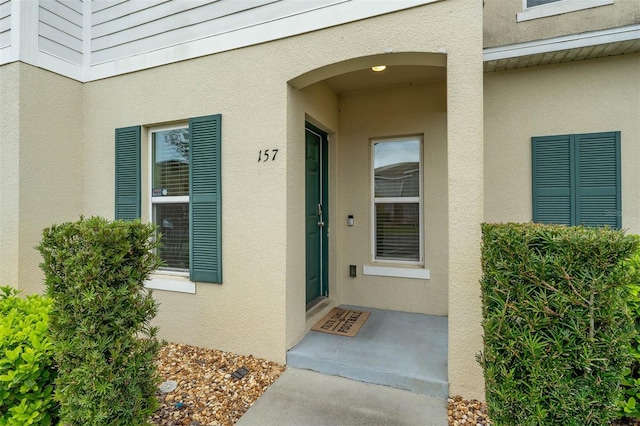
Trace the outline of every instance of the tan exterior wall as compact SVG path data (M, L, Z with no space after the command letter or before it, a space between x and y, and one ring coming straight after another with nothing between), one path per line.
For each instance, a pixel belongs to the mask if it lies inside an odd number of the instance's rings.
M374 20L365 20L282 41L282 47L294 42L305 72L350 59L370 55L384 55L386 51L447 53L447 176L448 186L446 190L448 246L440 249L449 253L448 263L449 365L450 391L478 398L484 398L484 383L481 370L474 358L482 348L479 280L480 276L480 224L483 220L482 71L482 53L481 46L482 17L481 2L449 0L430 5L384 16ZM288 261L304 266L304 251L288 257ZM346 219L344 212L336 217L339 228ZM297 185L288 187L289 191L303 192L303 187ZM302 235L305 229L301 228L288 230ZM342 136L338 134L335 142L342 145ZM411 28L411 31L398 31L399 28ZM345 273L343 268L337 271L338 276ZM364 249L369 253L369 245ZM363 191L368 192L368 186Z
M447 246L447 170L446 85L445 81L403 87L348 94L340 96L340 139L337 147L338 167L338 210L332 226L337 232L339 257L337 267L339 298L341 303L360 306L441 315L447 315L448 272L447 267L448 252L442 248ZM423 210L425 267L431 271L431 279L423 280L395 277L382 277L362 274L362 265L400 266L387 263L372 263L372 224L373 220L371 191L372 173L370 140L405 135L423 135ZM358 277L349 278L349 264L357 265ZM354 214L355 226L347 227L347 217Z
M207 57L86 84L86 119L85 123L87 164L85 195L87 213L114 217L114 128L143 124L143 147L146 143L150 127L204 115L222 113L221 175L222 179L222 242L223 284L197 284L196 295L156 290L155 296L162 305L156 321L164 339L265 357L284 363L285 352L286 240L287 234L286 183L286 82L273 45L267 45ZM257 163L258 149L280 149L276 161ZM149 191L143 188L143 206L149 202ZM149 175L143 175L144 183Z
M555 37L640 23L640 3L636 0L615 0L613 4L587 9L521 22L517 22L516 15L523 11L523 0L485 0L483 14L484 24L484 47L492 47Z
M411 311L450 314L450 354L449 375L453 392L482 398L483 380L474 355L481 349L479 297L479 224L482 220L482 118L481 5L475 0L448 0L285 39L88 83L82 84L26 65L10 65L1 69L3 100L20 107L1 119L3 133L20 139L19 149L2 149L2 176L16 174L18 178L0 182L3 219L10 218L10 233L1 235L2 243L17 239L20 245L7 248L7 259L18 259L19 276L14 277L27 292L42 292L39 256L34 249L42 228L51 223L77 219L79 214L114 217L114 129L142 124L144 149L151 128L203 115L222 113L222 229L223 285L197 283L196 294L155 291L161 306L156 322L164 339L285 361L286 350L301 338L306 328L304 301L304 122L306 118L330 133L330 189L332 193L330 240L330 292L337 301ZM406 279L391 289L391 279L349 280L346 267L355 256L360 267L370 256L368 221L370 200L358 195L370 193L369 166L362 175L354 176L348 166L353 157L368 165L368 137L410 133L425 133L426 253L433 278L425 283ZM400 53L430 53L447 58L447 82L350 95L340 99L321 78L300 89L286 83L305 73L351 59ZM395 122L380 123L375 120L383 115L367 103L380 98L399 104L399 96L406 96L409 103L391 114ZM348 213L356 214L358 238L366 241L359 251L344 226ZM258 150L279 149L277 161L258 163ZM145 165L143 193L143 216L148 219L148 172ZM357 179L357 204L352 204L353 178ZM475 194L470 205L465 190ZM358 116L372 114L357 122Z
M0 286L10 286L17 287L19 283L19 271L18 267L19 257L19 148L20 132L19 128L20 80L20 72L21 66L18 62L0 66Z
M82 83L22 63L15 63L1 68L2 92L2 151L0 183L0 211L2 218L0 281L17 286L26 293L43 292L43 276L38 266L41 259L35 248L41 238L42 229L52 224L77 219L83 210L82 189L83 182L82 119Z
M640 70L640 54L635 54L533 68L485 74L485 219L489 222L528 222L532 217L531 136L538 136L609 131L621 131L622 195L622 227L634 233L640 233L640 174L637 167L640 156L640 88L638 81Z
M286 295L287 331L286 346L291 349L307 332L305 301L306 297L306 289L304 285L306 279L305 268L305 241L304 237L305 223L304 211L305 195L304 189L305 175L304 160L305 156L304 131L305 120L329 133L329 190L331 195L338 190L335 177L336 159L335 153L336 141L336 131L339 121L338 95L323 81L299 90L288 87L288 115L287 126L288 130L287 159L288 163L287 170L287 228L298 232L287 232L287 259L295 259L287 262L287 278L288 282ZM335 269L337 250L331 250L329 254L329 294L333 299L338 293ZM333 224L329 224L329 247L336 247L336 233L332 232ZM335 217L336 203L330 201L329 210L329 218Z

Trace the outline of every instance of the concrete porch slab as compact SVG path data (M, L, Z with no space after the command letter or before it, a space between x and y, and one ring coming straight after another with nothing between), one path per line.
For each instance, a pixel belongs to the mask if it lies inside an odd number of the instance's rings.
M346 337L311 331L293 348L287 353L287 366L316 371L323 374L340 376L364 382L389 386L435 397L444 398L448 396L447 362L448 342L448 323L446 317L349 306L343 308L372 312L370 316L356 337Z

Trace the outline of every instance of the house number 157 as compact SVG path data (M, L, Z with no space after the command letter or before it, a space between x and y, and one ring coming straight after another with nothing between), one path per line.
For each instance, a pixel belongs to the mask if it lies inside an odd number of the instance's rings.
M270 158L272 160L270 161L275 161L277 153L278 153L278 149L267 149L263 150L260 150L259 153L258 158L258 162L265 162L269 161Z

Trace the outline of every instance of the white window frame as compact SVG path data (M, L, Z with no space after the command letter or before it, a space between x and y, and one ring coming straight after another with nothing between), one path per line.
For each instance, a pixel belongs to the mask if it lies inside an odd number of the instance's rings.
M522 0L523 8L523 12L517 14L517 22L521 22L540 18L562 14L590 8L598 7L613 4L615 0L557 0L551 3L531 7L527 7L527 0Z
M154 224L154 204L186 203L190 204L190 196L155 197L152 196L153 184L153 170L154 166L153 149L153 137L154 133L163 131L189 128L189 123L173 124L175 125L151 127L148 132L148 173L147 182L148 200L149 223ZM159 268L155 273L158 279L154 279L148 282L148 287L153 288L176 291L181 291L191 293L195 293L195 285L189 279L189 270L181 271ZM187 278L186 282L182 279L173 280L169 278L183 278ZM193 291L191 290L192 285L187 285L187 289L184 288L187 283L193 284Z
M424 168L423 153L424 137L420 134L395 137L372 138L370 141L370 150L371 202L371 208L370 212L371 222L371 262L377 264L415 265L424 266L424 226L423 203L423 180ZM409 260L380 259L376 257L376 203L392 203L399 202L413 203L418 202L419 227L419 260L415 261ZM419 142L419 197L375 197L375 145L378 143L389 143L407 141L412 141L417 139Z

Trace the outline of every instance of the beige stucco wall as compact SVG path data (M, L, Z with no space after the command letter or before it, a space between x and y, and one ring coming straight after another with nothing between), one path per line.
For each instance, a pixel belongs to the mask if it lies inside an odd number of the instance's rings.
M222 113L222 211L223 285L196 284L196 294L155 291L161 306L156 321L165 339L285 361L286 350L304 334L304 190L304 119L308 119L331 133L330 188L335 197L330 208L336 228L331 228L330 292L345 301L411 311L450 313L450 352L449 374L452 392L482 398L483 380L474 355L481 349L479 296L479 224L482 219L482 118L481 3L474 0L449 0L289 38L89 83L84 85L22 64L2 69L3 87L8 86L7 99L20 98L19 126L8 124L8 134L19 134L20 150L3 150L2 164L17 159L18 180L2 182L2 199L16 200L16 194L4 195L19 185L19 210L7 212L16 222L9 237L21 240L17 253L8 253L19 261L20 284L29 292L41 291L38 254L33 249L42 228L52 222L75 219L81 213L114 218L114 128L142 124L144 145L150 128L208 114ZM359 294L346 276L347 253L355 253L363 264L370 253L369 243L356 253L344 228L350 187L347 158L362 151L361 137L424 132L426 177L434 180L424 183L433 203L428 208L427 255L433 278L428 282L405 281L393 290L383 280L371 281L378 289L373 300ZM401 52L431 53L447 57L447 82L344 98L345 117L339 116L340 98L319 80L301 90L286 83L321 67L361 57ZM374 112L367 104L369 98L379 96L397 101L402 94L410 99L410 108L393 113L397 121L383 126L373 120L359 122L357 127L343 121ZM279 149L277 160L258 164L257 156L260 149ZM20 77L20 87L4 79L5 75ZM359 227L365 225L366 214L355 216ZM341 131L352 134L341 148ZM143 189L145 207L150 191ZM369 181L359 190L368 194ZM472 191L471 204L465 191ZM358 284L364 294L367 285ZM393 302L383 301L393 294Z
M17 286L26 293L43 292L42 274L38 266L40 255L34 248L40 240L42 229L52 224L77 219L83 210L82 189L83 184L82 117L82 83L21 63L14 63L0 68L2 111L0 174L0 213L2 218L0 242L0 282Z
M85 92L86 178L85 196L87 213L114 217L114 128L139 124L144 126L143 139L150 127L203 115L222 113L221 175L222 179L222 242L223 284L197 284L196 295L156 290L155 296L162 305L156 322L164 339L265 357L284 362L285 350L286 218L287 166L286 137L286 80L274 45L265 45L258 48L248 48L86 84ZM257 163L258 150L279 149L276 161ZM148 202L148 191L143 191L143 206Z
M483 220L482 71L482 4L473 0L448 0L370 20L365 20L283 41L282 48L294 42L299 56L295 64L307 72L357 57L403 52L422 52L443 53L447 54L447 182L447 227L443 232L447 233L448 246L440 249L449 253L448 261L449 367L450 392L478 398L484 398L484 384L481 370L474 358L482 347L479 281L480 275L480 224ZM298 268L297 276L303 277L304 252L290 253L286 261L295 263L291 270ZM339 228L346 221L345 210L335 218ZM290 185L287 190L303 193L302 185ZM304 228L287 230L303 236ZM336 273L347 280L344 267ZM337 145L343 144L342 135L336 134ZM369 253L369 244L362 249ZM369 192L368 184L362 191ZM303 73L295 73L290 77L295 77ZM288 286L299 284L290 281ZM340 287L339 294L345 289ZM351 263L345 259L344 264Z
M637 80L640 73L640 54L634 54L562 64L485 74L485 219L491 222L511 221L524 222L532 220L531 137L538 136L609 131L621 131L622 195L622 226L634 233L640 233L640 174L637 169L640 156L640 87Z
M0 67L0 286L18 286L19 271L18 267L19 255L19 140L20 135L19 126L19 102L20 64L16 62Z
M523 0L485 0L483 13L484 21L484 47L492 47L535 40L610 28L640 23L640 3L636 0L615 0L613 4L521 22L517 22L516 15L523 11Z
M336 151L339 159L338 174L337 215L332 224L337 233L340 255L337 263L339 296L341 303L367 307L442 315L447 315L448 272L447 263L447 143L446 114L446 83L442 81L402 87L346 94L340 97L340 140ZM423 209L425 266L432 273L429 280L363 275L362 265L403 266L389 263L372 263L372 247L371 152L370 139L399 136L404 135L423 135ZM350 278L348 274L350 264L357 265L358 277ZM351 213L356 224L352 227L347 226L347 217Z
M329 193L333 194L337 190L336 177L336 133L339 121L338 95L322 80L301 90L288 86L288 114L287 125L289 137L287 147L288 156L287 185L287 228L298 232L287 232L287 259L293 259L287 262L287 280L286 303L287 331L286 344L288 349L296 344L307 331L305 302L306 298L304 256L300 261L300 254L305 255L305 239L303 238L305 226L304 206L305 194L303 185L305 180L305 158L304 127L306 120L329 134ZM337 250L333 249L329 253L329 293L331 297L338 294L335 263L338 257ZM336 233L332 232L333 225L329 223L329 247L336 247ZM332 197L329 206L329 218L335 217L336 207Z

